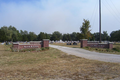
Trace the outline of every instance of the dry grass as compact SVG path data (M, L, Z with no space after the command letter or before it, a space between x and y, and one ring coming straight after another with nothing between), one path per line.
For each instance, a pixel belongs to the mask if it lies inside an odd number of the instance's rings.
M71 55L68 55L56 49L50 48L50 50L41 52L10 52L9 46L6 46L0 45L0 80L38 80L96 80L100 79L105 80L114 79L112 78L120 77L120 64L114 63L101 62L99 61L89 60Z
M53 45L57 45L62 46L75 48L80 48L80 43L79 43L76 45L66 45L66 43L52 43Z

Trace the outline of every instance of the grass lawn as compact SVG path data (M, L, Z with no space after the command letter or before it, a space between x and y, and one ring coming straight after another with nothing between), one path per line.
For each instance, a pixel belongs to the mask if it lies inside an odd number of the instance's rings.
M86 48L82 48L90 51L94 51L102 53L115 54L116 54L120 55L120 52L113 50L100 48L96 48L84 47ZM80 43L77 45L66 45L66 43L53 43L53 45L57 45L62 46L76 48L80 48ZM114 43L113 48L119 47L120 49L120 44L115 44Z
M110 63L86 59L78 57L72 55L68 55L56 49L52 48L48 49L50 50L39 52L11 52L9 46L0 45L0 80L38 80L96 80L100 79L105 80L113 79L119 77L120 77L120 64L118 63Z
M66 43L52 43L53 45L57 45L62 46L74 48L80 48L80 43L76 45L66 45Z

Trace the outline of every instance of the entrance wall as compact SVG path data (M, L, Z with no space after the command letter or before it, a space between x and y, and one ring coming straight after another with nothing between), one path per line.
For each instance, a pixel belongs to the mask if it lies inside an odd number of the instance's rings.
M87 47L100 48L105 48L112 49L113 47L113 43L109 42L110 43L96 43L92 42L94 43L90 42L88 43L87 39L82 39L81 42L81 48L85 47L89 46Z

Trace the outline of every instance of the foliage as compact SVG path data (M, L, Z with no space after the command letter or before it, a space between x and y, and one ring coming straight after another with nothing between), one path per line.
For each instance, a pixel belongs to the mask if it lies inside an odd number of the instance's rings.
M96 48L86 47L83 49L91 50L89 51L94 51L103 53L116 54L120 54L120 53L116 53L119 52L120 52L120 47L119 49L117 48L110 49L104 48Z
M3 42L7 40L6 36L4 31L0 29L0 41Z
M45 50L44 46L43 48L42 46L41 50Z
M45 49L49 50L49 47L45 47Z
M18 31L20 30L18 30L13 26L8 26L10 27L5 26L1 27L0 30L0 42L13 41L11 42L22 41L34 41L38 40L39 41L44 39L48 39L56 41L63 39L61 40L66 41L78 41L78 40L86 38L86 39L91 40L99 41L99 32L93 33L94 34L90 33L89 27L90 29L90 26L91 28L90 23L89 21L84 19L84 21L81 27L80 28L81 33L76 32L70 33L72 34L66 33L68 34L63 34L58 31L53 32L52 34L48 34L43 32L41 32L37 35L33 32L29 32L25 30L24 31L22 30ZM101 40L103 41L107 41L105 40L110 41L108 40L113 41L120 41L120 36L119 38L120 32L120 30L116 30L118 31L113 31L110 33L110 37L107 32L108 31L103 31L103 33L101 33Z
M81 33L77 33L76 37L77 38L75 39L80 41L80 39L83 39L83 35Z
M103 33L101 33L101 40L103 41L107 41L105 40L109 41L110 36L109 38L107 31L103 31ZM94 38L95 41L99 41L99 32L97 32L93 34Z
M89 20L85 20L84 18L84 22L83 22L81 27L80 28L81 33L84 39L90 39L91 38L91 34L90 31L92 31L88 29L91 27L90 24Z
M10 47L12 52L19 52L17 51L22 52L31 51L29 52L34 51L38 52L42 50L42 51L47 50L49 50L49 47L45 47L44 49L44 47L40 48L35 48L23 49L19 50L16 48Z
M77 33L76 32L72 32L74 33L70 34L72 42L73 41L77 41Z
M50 38L49 34L42 32L41 31L38 35L37 40L40 41L44 39L50 39Z
M120 30L116 30L118 31L112 31L110 35L110 40L113 41L120 41Z
M112 49L119 52L120 52L120 47L118 46L114 48Z
M51 40L57 41L56 40L58 41L62 39L62 33L58 32L60 31L56 31L52 33L54 34L51 35Z
M37 35L33 32L29 32L28 36L28 40L31 41L35 41L37 39Z
M70 34L63 34L62 40L65 41L71 41L71 37Z
M0 28L2 29L1 30L5 32L5 35L6 39L4 40L11 41L17 41L18 39L17 35L18 37L18 33L19 31L13 26L8 26L10 27L4 26Z
M78 41L83 38L82 34L80 33L73 32L72 34L68 34L67 32L67 34L63 34L62 40L65 41L72 41L70 40L74 41Z

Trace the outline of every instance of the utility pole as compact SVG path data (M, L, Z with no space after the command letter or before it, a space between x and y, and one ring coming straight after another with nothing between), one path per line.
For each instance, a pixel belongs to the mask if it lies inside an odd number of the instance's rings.
M100 37L99 43L101 43L101 0L99 0L99 39Z

